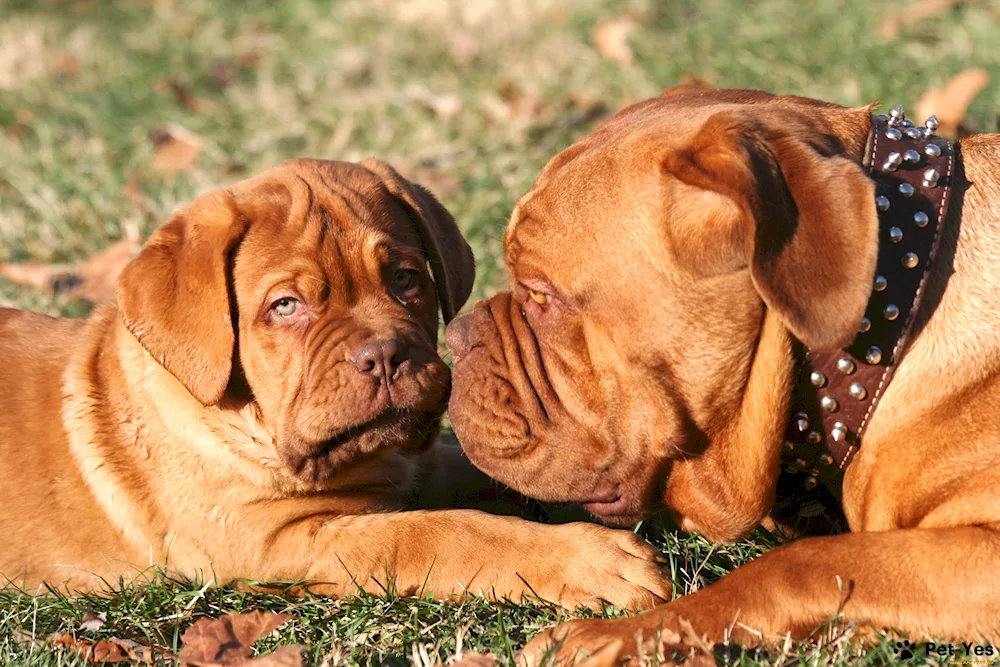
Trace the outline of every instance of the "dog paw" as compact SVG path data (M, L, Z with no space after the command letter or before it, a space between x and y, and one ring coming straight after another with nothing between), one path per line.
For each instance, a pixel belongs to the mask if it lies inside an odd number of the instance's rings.
M688 623L672 614L657 610L642 615L613 619L585 619L570 621L542 631L515 656L518 667L537 667L543 665L550 667L616 667L622 665L678 664L691 665L716 665L711 646L699 638Z
M533 593L544 600L571 609L583 606L599 611L605 603L621 609L642 610L663 604L671 599L672 585L662 572L661 566L664 560L660 552L630 531L612 529L588 523L574 523L556 526L544 526L546 533L536 545L533 557L537 558L534 581L526 579ZM544 553L538 550L538 544L545 544Z
M585 619L572 621L544 630L528 643L515 657L518 667L539 667L543 665L565 667L572 665L591 667L615 666L635 661L640 651L634 629L627 619Z

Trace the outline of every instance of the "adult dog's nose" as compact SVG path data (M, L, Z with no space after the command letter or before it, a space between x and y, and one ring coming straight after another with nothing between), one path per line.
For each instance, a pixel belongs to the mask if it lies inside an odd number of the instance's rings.
M349 360L360 373L367 374L388 382L394 378L400 366L406 359L407 346L401 341L393 339L371 340L362 345L350 356Z
M452 355L453 362L456 363L468 352L471 347L470 334L472 317L468 314L454 318L446 328L446 341Z

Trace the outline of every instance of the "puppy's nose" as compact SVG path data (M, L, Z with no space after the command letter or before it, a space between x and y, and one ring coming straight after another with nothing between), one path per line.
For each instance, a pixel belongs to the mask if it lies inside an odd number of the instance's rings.
M464 315L455 318L450 322L446 328L446 340L448 347L451 352L453 362L456 363L467 353L471 347L470 335L471 329L471 315Z
M359 372L371 375L382 380L391 381L394 377L399 367L406 359L406 345L401 341L393 339L370 341L362 345L348 358Z

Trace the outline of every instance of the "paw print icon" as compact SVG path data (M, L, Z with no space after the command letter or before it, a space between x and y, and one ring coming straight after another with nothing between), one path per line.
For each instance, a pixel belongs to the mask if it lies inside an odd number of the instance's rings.
M912 651L910 650L913 646L909 640L905 640L901 641L897 641L892 652L900 658L905 660L913 657Z

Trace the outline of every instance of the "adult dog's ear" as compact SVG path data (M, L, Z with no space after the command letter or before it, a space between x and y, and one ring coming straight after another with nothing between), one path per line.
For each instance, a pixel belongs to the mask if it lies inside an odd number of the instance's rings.
M754 285L768 308L774 310L793 334L811 349L838 349L850 343L856 334L871 292L878 250L878 220L874 202L874 186L860 164L846 156L845 144L857 145L856 137L846 142L827 130L821 120L812 121L807 114L755 105L743 109L720 111L711 116L683 148L669 152L662 165L666 171L690 185L719 193L733 200L740 211L739 236L745 245L736 251L745 254ZM841 127L864 128L868 109L842 110Z
M227 271L229 255L246 230L247 222L228 191L218 190L202 196L157 229L134 260L125 268L117 283L118 305L125 325L152 356L171 373L204 405L214 405L221 399L230 379L235 343Z
M446 324L451 321L467 300L471 292L475 275L474 257L470 247L461 234L453 217L426 189L405 179L388 164L371 157L360 164L379 177L390 194L403 204L414 224L422 241L434 278L441 310Z

